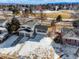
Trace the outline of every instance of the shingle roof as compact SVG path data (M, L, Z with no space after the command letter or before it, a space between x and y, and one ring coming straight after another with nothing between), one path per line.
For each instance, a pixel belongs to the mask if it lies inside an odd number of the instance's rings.
M47 26L41 25L36 25L36 27L34 28L41 30L43 30L47 32L48 28Z
M65 34L64 34L62 38L67 39L78 40L79 40L79 36L76 32L76 31L73 30L75 29L69 31Z

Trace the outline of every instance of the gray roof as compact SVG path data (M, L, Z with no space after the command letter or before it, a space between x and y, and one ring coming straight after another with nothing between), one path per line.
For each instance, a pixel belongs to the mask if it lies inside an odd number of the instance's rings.
M39 30L45 30L43 31L47 32L48 28L47 26L41 25L36 25L36 27L35 28Z
M4 19L0 19L0 23L3 23L5 20Z
M39 21L33 20L29 20L31 21L28 21L22 25L27 25L32 28L33 26L34 28L35 24Z
M2 24L6 21L4 19L0 19L0 26L2 26Z
M72 31L72 29L64 28L63 27L61 31L63 35L67 34L68 32Z
M64 38L64 39L73 39L73 40L79 40L79 32L76 32L74 29L71 29L71 30L66 30L66 33L65 33L65 30L62 33L63 34L63 37L62 38ZM63 34L64 33L64 34Z

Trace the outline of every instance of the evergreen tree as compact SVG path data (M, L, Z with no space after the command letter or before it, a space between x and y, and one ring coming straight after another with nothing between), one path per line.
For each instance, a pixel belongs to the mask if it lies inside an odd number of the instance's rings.
M17 18L13 17L15 18L12 18L11 25L11 30L16 32L20 27L20 23L18 19L17 21Z
M58 15L56 19L57 23L58 22L62 21L62 19L61 15Z
M57 43L63 44L62 39L62 35L60 33L56 33L59 35L53 40Z
M12 19L11 23L7 23L6 26L7 29L9 34L13 33L14 31L16 33L19 28L20 28L20 24L19 20L15 19L17 18L12 18Z
M73 23L73 25L75 28L79 28L79 20L75 20Z

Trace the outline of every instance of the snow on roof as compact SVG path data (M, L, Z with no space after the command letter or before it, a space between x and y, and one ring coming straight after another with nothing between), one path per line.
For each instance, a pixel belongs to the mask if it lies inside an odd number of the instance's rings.
M1 33L0 36L0 40L3 40L4 38L7 34L8 33Z
M0 30L5 31L8 29L1 27L0 26Z
M36 20L30 20L26 22L21 25L25 27L29 27L33 29L34 29L35 25L39 24L38 23L38 21Z
M4 19L0 19L0 26L4 27L8 21ZM0 18L1 18L1 17L0 16Z
M63 38L66 39L78 40L79 40L79 38L77 34L73 31L71 29L71 31L64 35Z
M5 21L5 19L0 19L0 23L4 23Z
M31 27L32 27L37 23L36 19L35 21L33 20L30 21L26 23Z
M63 28L62 27L61 32L63 35L64 35L68 33L68 32L72 30L73 29Z
M59 25L72 25L72 22L68 22L62 21L55 24ZM70 19L67 20L70 21ZM63 20L64 20L64 19L63 18Z

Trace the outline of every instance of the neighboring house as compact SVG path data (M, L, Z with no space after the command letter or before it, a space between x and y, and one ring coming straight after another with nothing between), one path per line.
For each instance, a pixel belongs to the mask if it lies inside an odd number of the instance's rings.
M68 33L68 32L72 30L73 29L63 28L61 30L61 34L64 35Z
M25 28L29 27L32 31L34 31L35 27L39 22L36 20L30 20L21 25L21 28Z
M8 33L6 28L4 28L0 27L0 42L2 42L7 35Z
M19 30L19 35L22 35L32 37L35 31L35 27L38 23L38 21L36 20L32 20L28 21L26 23L22 24L20 29Z
M56 32L60 32L61 34L61 29L64 28L73 28L72 22L58 22L54 25L56 25Z
M31 37L33 36L34 31L33 31L29 28L24 28L19 30L19 35L21 35Z
M0 27L5 27L7 22L8 22L8 20L0 19Z
M75 29L70 29L72 30L68 30L68 32L66 31L62 31L62 38L63 44L67 44L79 46L79 33L75 31L73 30Z

